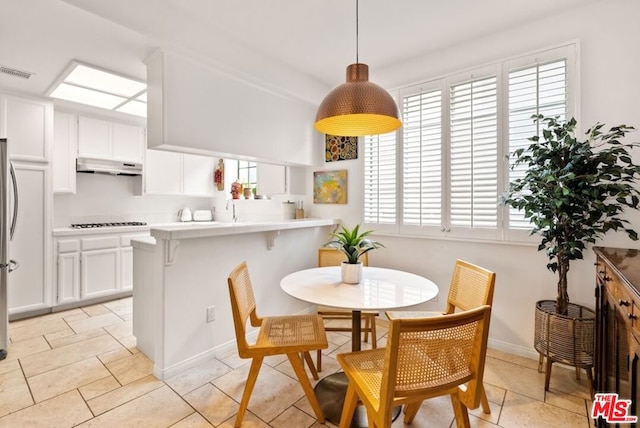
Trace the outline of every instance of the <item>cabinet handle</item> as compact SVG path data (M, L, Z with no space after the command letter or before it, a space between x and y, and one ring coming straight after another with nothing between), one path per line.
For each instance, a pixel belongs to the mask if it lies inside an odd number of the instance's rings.
M604 270L600 270L598 273L602 275L603 275L607 272Z
M629 306L630 304L630 302L629 301L620 299L619 302L619 306Z
M631 320L635 320L637 319L637 315L636 315L632 313L628 313L628 318Z

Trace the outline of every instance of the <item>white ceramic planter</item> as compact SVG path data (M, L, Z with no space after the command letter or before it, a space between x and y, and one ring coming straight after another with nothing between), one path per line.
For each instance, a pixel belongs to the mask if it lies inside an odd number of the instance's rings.
M342 282L349 284L359 284L362 278L363 266L362 262L358 262L357 264L350 264L346 262L342 262L341 269L341 276Z

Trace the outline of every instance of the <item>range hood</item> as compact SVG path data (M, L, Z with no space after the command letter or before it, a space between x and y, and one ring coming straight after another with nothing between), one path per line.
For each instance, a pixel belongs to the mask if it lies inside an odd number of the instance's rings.
M93 173L117 175L136 176L142 175L142 163L138 162L117 161L105 159L85 158L77 158L76 165L76 171L84 173Z

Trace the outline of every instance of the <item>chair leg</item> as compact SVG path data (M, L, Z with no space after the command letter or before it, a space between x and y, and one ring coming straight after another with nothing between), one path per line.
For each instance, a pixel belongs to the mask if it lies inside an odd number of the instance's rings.
M324 424L325 418L312 388L306 372L303 365L302 361L297 353L288 353L287 356L289 360L309 402L319 422Z
M303 354L303 357L307 364L311 372L312 376L314 380L318 380L319 378L318 373L309 353L305 351Z
M341 415L341 418L339 428L349 428L351 425L356 406L357 406L358 398L355 388L350 385L348 385L345 397L345 399Z
M470 428L470 424L467 407L461 402L455 394L452 394L451 397L455 418L457 428Z
M540 353L539 355L538 368L538 372L541 374L544 361L544 355Z
M422 404L422 400L418 402L410 403L405 405L404 407L404 411L405 415L404 418L404 423L407 424L411 424L413 421L416 415Z
M481 391L481 403L482 409L484 414L490 414L491 412L485 389L483 384L480 385Z
M242 424L243 419L247 408L249 400L255 385L264 357L255 357L252 361L250 369L246 383L242 397L239 409L235 420L234 427L239 428Z
M321 372L322 370L322 351L319 349L317 352L316 367L318 372Z
M593 378L592 367L586 367L585 370L586 370L588 386L589 388L590 396L593 400L594 395L593 382Z

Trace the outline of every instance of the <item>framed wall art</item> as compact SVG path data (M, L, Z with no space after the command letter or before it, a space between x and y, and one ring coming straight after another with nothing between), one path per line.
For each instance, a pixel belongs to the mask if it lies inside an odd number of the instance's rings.
M335 171L320 171L314 172L314 197L313 202L319 204L347 204L347 170L337 170Z
M329 162L345 160L357 159L358 155L358 137L337 136L325 135L325 162Z

